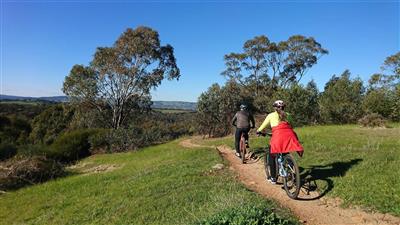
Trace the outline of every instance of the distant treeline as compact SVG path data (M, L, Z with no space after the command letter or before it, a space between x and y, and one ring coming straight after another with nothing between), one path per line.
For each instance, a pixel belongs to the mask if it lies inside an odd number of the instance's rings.
M245 42L242 53L231 53L225 56L226 69L221 74L227 78L225 85L214 84L199 97L197 108L198 113L196 117L200 133L211 136L223 136L231 132L232 128L230 121L242 102L247 104L253 113L265 115L273 111L272 103L276 100L280 99L286 102L287 106L286 110L293 114L295 126L313 124L340 124L360 122L365 125L382 125L385 120L400 121L400 52L387 58L382 65L382 73L372 75L366 85L360 78L351 78L350 71L346 70L339 76L335 75L326 83L323 92L318 91L315 81L310 81L306 86L299 83L305 72L314 65L321 56L328 53L314 39L301 36L292 36L288 40L277 43L271 42L264 36L259 36Z

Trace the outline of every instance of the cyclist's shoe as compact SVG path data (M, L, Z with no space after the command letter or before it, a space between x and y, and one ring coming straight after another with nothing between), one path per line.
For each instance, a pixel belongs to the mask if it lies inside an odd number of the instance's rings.
M235 155L240 158L241 158L241 157L240 153L236 152Z
M274 178L267 178L267 179L270 183L275 185L276 183L276 179Z

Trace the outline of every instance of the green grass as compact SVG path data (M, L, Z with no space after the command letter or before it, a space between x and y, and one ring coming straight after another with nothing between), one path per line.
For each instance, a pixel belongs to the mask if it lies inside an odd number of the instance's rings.
M333 197L340 197L344 202L343 206L356 205L369 209L400 216L400 124L391 124L392 128L386 129L381 129L361 128L356 125L332 126L314 126L298 128L295 129L298 134L305 149L304 157L298 160L299 165L303 168L303 177L311 178L316 180L320 193ZM268 141L264 138L252 136L250 142L253 149L260 151ZM210 140L205 142L215 145L227 144L233 148L233 137Z
M275 208L274 212L295 222L287 211L278 208L275 203L265 200L257 194L246 189L242 184L235 180L234 175L226 168L219 171L211 171L212 166L223 161L215 150L210 148L186 149L179 146L177 140L171 143L150 147L137 152L102 155L97 155L81 161L79 165L84 168L73 169L74 175L0 195L0 224L188 224L195 223L229 209L253 204L262 205L269 209ZM78 174L84 170L99 165L116 165L121 168L109 172L93 174Z

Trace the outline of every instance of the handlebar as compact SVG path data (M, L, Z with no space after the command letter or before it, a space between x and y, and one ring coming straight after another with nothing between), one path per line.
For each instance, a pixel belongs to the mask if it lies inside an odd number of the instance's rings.
M257 135L259 136L263 136L263 137L267 136L267 135L271 137L272 135L272 133L263 133L261 132Z

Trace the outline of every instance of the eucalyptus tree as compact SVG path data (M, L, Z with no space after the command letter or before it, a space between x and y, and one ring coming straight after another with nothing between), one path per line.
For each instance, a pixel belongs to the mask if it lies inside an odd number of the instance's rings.
M109 121L112 128L117 129L123 124L126 119L128 114L134 110L145 108L149 106L151 97L150 90L160 85L165 78L172 79L179 79L180 73L174 54L173 47L169 45L161 46L158 32L148 27L139 27L135 29L128 28L116 41L112 47L98 47L95 53L94 57L89 66L78 65L74 65L70 73L65 79L62 90L73 101L81 103L86 103L101 111L109 110L111 115L105 118Z
M223 115L220 110L221 104L220 105L221 97L221 88L216 82L210 86L206 92L204 92L199 96L197 104L197 119L199 132L202 134L208 134L208 137L215 136L217 128L223 126Z
M362 107L363 94L365 90L362 80L360 78L352 79L350 77L350 72L346 70L338 77L334 75L325 85L324 91L321 95L319 99L320 113L323 121L329 123L339 123L339 124L356 122L363 114Z
M390 71L392 74L396 79L400 79L400 52L397 52L397 53L386 58L382 67L382 70ZM397 82L400 82L400 80L397 80Z
M262 35L249 40L244 43L242 53L232 53L225 55L224 59L226 68L221 74L229 79L234 79L240 83L249 86L253 86L254 93L256 97L262 88L273 88L274 90L279 87L285 88L292 84L298 83L306 73L308 69L315 65L321 56L328 53L314 38L297 35L291 36L288 40L277 43L270 41L266 36ZM264 81L269 81L269 85L259 85Z

